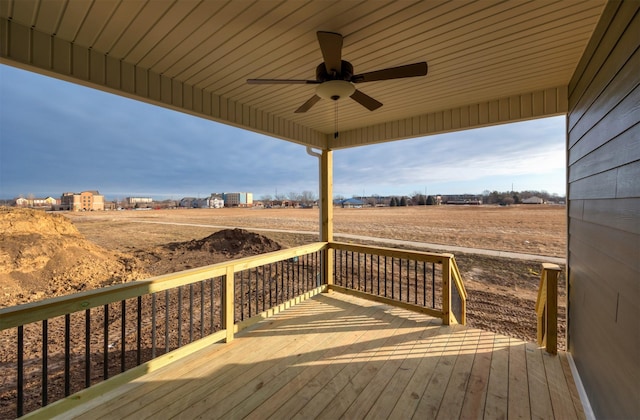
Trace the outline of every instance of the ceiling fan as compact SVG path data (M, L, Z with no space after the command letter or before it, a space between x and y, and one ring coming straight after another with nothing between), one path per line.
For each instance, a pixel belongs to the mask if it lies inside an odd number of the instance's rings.
M248 79L247 84L317 84L316 93L296 110L295 113L302 113L306 112L321 99L329 99L335 101L348 96L372 112L380 107L382 103L360 91L355 88L354 84L368 82L422 76L426 76L428 68L426 62L422 62L379 70L360 74L354 74L353 66L348 61L342 60L341 56L343 43L343 36L338 33L319 31L317 36L324 61L316 67L316 80L276 79Z

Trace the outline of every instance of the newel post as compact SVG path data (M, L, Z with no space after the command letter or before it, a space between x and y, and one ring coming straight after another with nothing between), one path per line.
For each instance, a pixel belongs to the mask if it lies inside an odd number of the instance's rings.
M544 322L543 331L544 329L543 339L546 351L551 354L557 354L557 311L558 305L557 301L558 297L558 277L561 270L560 267L554 264L542 263L542 275L546 281L541 282L541 287L545 287L542 292L546 295L545 299L546 303L544 307L544 316L542 320ZM540 331L538 334L540 338Z
M226 343L231 342L234 338L234 306L235 302L234 291L234 266L229 266L226 270L226 275L224 280L222 293L223 297L223 304L222 311L223 317L222 324L226 330Z
M451 304L451 275L450 258L444 258L442 262L442 301L443 323L445 325L451 325L451 310L452 312Z

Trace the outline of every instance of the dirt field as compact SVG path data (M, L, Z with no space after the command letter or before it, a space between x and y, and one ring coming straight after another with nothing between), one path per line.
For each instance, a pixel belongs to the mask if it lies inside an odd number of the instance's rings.
M0 307L4 307L177 271L317 241L319 214L317 209L233 209L124 211L48 214L38 211L0 208ZM565 208L556 206L515 206L511 207L426 207L358 209L334 209L335 232L374 237L563 257L566 241ZM469 295L467 317L469 325L535 342L535 304L541 263L528 261L455 253ZM11 415L15 378L0 374L0 418ZM565 345L565 278L561 276L558 340L560 349ZM0 352L0 368L12 369L11 346L15 339L4 332L0 332L0 344L8 350ZM25 360L38 360L38 345L25 347ZM38 391L26 400L29 409L37 407ZM91 319L99 330L101 319ZM63 326L51 324L52 333ZM36 332L30 341L37 340L40 335ZM239 226L246 230L228 230ZM349 240L366 244L367 240ZM377 241L374 245L389 246Z
M334 232L393 239L507 251L512 251L564 258L566 246L566 215L564 206L425 206L421 207L388 208L334 209ZM234 227L318 232L318 209L189 209L185 210L165 210L71 213L67 214L79 231L94 243L113 251L135 255L140 260L149 260L149 250L168 243L203 238L224 227ZM468 319L470 325L506 334L530 341L535 341L535 302L539 280L540 262L535 262L480 256L469 253L456 255L469 294ZM260 233L287 248L317 240L317 234L310 235L260 231ZM565 316L565 302L564 277L560 277L561 297L559 336L560 346L564 346ZM190 263L179 265L166 261L153 269L153 274L190 267Z

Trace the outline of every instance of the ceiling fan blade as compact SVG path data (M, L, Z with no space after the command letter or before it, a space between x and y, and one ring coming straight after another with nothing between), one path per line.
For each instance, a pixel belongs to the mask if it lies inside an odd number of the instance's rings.
M405 78L409 77L426 76L428 69L427 62L421 62L412 64L396 67L355 75L351 78L351 82L356 83Z
M367 95L356 89L350 97L354 100L362 105L371 111L373 111L379 108L384 104Z
M287 79L247 79L247 84L319 84L320 82L316 80L309 80Z
M322 98L318 97L320 96L314 95L297 109L294 113L303 113L307 111L316 103Z
M322 52L327 73L332 74L333 72L340 73L342 67L341 54L343 43L343 38L341 34L336 33L319 31L317 34L318 41Z

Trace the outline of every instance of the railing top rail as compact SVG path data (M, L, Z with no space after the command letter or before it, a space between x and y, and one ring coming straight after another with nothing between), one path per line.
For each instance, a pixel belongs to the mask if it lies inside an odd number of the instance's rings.
M5 308L0 308L0 331L6 329L76 312L115 302L161 291L225 275L228 267L233 267L234 272L240 271L319 251L327 248L327 242L316 242L314 243L230 261L159 276L148 279L96 289Z
M447 253L438 253L419 251L373 246L354 244L339 242L330 242L329 247L334 249L359 252L364 252L377 255L395 257L442 264L443 260L453 258L453 254Z

